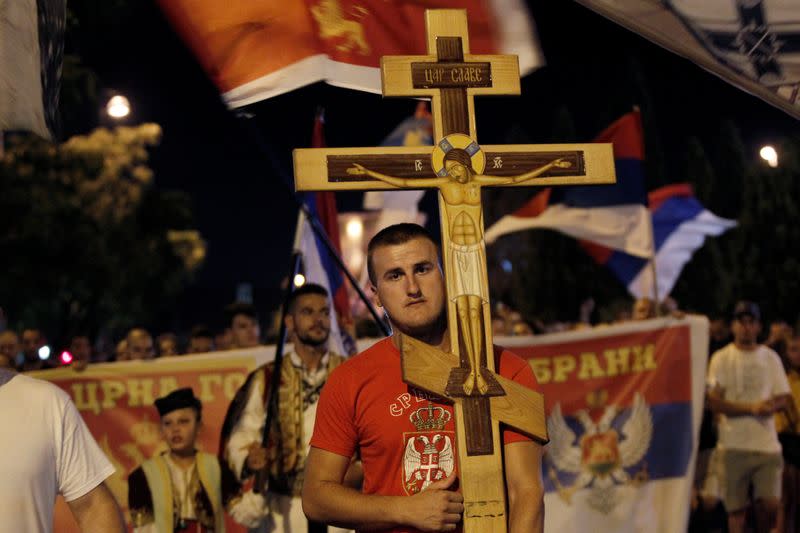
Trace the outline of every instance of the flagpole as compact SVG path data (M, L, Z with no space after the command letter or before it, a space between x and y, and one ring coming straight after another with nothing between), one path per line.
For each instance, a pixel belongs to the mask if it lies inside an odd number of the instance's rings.
M278 409L278 390L280 386L281 371L287 334L285 321L289 299L293 291L293 279L300 269L302 255L296 246L292 253L288 282L284 295L281 313L278 336L275 353L266 406L266 418L262 433L261 446L267 450L270 444L269 439L272 422L276 417ZM265 486L268 466L255 473L253 492L260 493ZM300 233L300 217L298 217L298 228L295 241ZM274 444L280 446L280 438L278 442Z
M365 304L372 317L381 329L386 337L392 334L385 322L378 314L372 302L367 296L356 279L345 265L342 259L335 249L332 243L322 227L319 221L310 210L306 204L302 203L299 207L309 222L312 229L315 233L325 245L328 251L330 256L345 275L354 289Z
M253 139L266 157L272 168L289 191L291 197L297 206L304 214L314 232L318 236L337 266L345 275L354 289L365 305L385 336L391 336L391 330L377 312L372 302L366 295L355 278L346 267L342 259L325 232L317 217L313 214L305 203L299 200L292 185L292 181L286 174L277 156L259 131L244 116L240 116L240 123L249 130Z
M656 246L652 221L652 214L647 205L647 223L649 227L649 233L651 240L651 255L649 259L649 267L651 271L652 279L652 295L654 300L655 316L661 316L661 309L658 285L658 281L656 263ZM646 286L643 290L647 290Z
M652 221L652 214L649 208L648 201L645 205L647 216L647 223L649 227L649 234L651 241L651 255L649 259L649 267L651 271L652 279L652 291L648 291L647 283L643 275L643 292L649 292L653 296L656 316L660 316L661 311L656 264L656 246L653 226ZM641 141L644 145L644 131L641 122L641 108L637 105L633 105L631 110L639 115L638 123L641 130Z

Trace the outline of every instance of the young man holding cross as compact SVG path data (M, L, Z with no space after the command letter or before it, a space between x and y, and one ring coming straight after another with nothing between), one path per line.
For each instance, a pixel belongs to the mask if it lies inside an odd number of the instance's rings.
M451 240L447 253L451 254L451 262L455 267L447 283L449 297L455 300L459 325L464 338L470 369L463 383L464 394L471 395L476 388L481 395L487 393L491 376L482 372L480 366L481 350L483 346L483 305L489 301L487 289L481 281L481 270L483 262L483 239L481 201L481 185L495 185L520 183L536 178L552 168L570 168L571 162L558 158L533 170L514 176L489 176L476 171L472 159L481 150L467 135L455 134L445 138L448 151L443 150L442 143L436 145L433 153L434 169L440 177L412 180L394 177L370 170L357 163L347 170L348 174L360 176L366 175L397 187L438 187L444 200L445 213Z
M431 531L452 531L460 529L464 507L462 495L457 491L456 432L452 405L403 382L399 347L399 333L447 352L451 351L446 314L445 282L436 243L422 227L412 224L400 224L379 232L368 245L368 268L373 291L390 319L396 334L343 364L331 376L321 396L305 474L302 505L310 519L365 530L382 530L396 532ZM509 500L508 525L511 532L535 532L543 529L543 490L541 480L541 446L523 435L504 428L505 482ZM537 387L531 368L521 359L508 352L496 348L494 355L499 374L533 390ZM359 450L365 475L362 494L346 487L342 481L354 451Z

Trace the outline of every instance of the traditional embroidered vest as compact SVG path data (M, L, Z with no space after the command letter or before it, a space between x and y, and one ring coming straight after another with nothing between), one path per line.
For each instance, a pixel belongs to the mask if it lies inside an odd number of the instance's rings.
M270 468L269 491L297 496L301 493L306 455L304 443L304 412L308 404L317 402L321 385L310 389L304 384L302 370L294 366L288 353L282 362L278 404L278 420L273 420L270 436L271 446L269 451ZM259 377L267 386L262 385L265 405L268 397L268 385L274 365L267 365L264 372L259 372ZM327 375L344 361L345 358L330 351L328 358Z
M163 456L159 455L142 463L141 468L146 478L152 498L153 507L152 512L157 531L161 533L172 533L174 521L174 507L172 481L169 468ZM220 486L220 468L216 456L199 451L196 456L196 468L200 484L205 492L212 507L215 533L224 533L225 529ZM196 513L200 519L201 510L197 508ZM137 520L132 516L135 526Z

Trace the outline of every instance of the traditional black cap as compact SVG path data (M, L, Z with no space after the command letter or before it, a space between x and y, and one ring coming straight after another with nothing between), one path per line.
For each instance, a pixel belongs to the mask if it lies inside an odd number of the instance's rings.
M735 320L743 316L748 315L754 319L760 321L760 310L759 306L755 303L750 301L739 301L734 308L733 317Z
M162 417L175 410L185 408L194 408L201 412L202 410L202 405L199 399L194 396L192 388L187 387L175 390L164 397L155 400L155 405L161 417Z

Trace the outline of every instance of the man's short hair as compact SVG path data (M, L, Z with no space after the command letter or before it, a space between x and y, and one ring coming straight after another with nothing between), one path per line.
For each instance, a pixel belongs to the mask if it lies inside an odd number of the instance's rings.
M133 327L126 335L125 339L130 345L131 339L138 337L149 337L152 341L152 336L149 331L144 328L140 327Z
M92 336L88 331L80 330L76 330L68 337L71 344L75 339L84 337L89 340L90 344L92 341Z
M428 231L420 225L411 223L400 223L385 228L378 232L370 241L368 245L367 264L368 274L371 284L376 285L376 274L374 271L372 259L374 251L379 248L384 246L397 245L403 244L417 238L427 239L436 246L436 242Z
M287 313L294 313L294 308L299 298L305 295L313 294L322 296L327 299L329 295L328 291L321 285L314 283L306 283L294 290L289 296L287 303Z
M214 335L210 328L204 324L200 324L193 327L190 333L190 338L206 338L213 339Z
M227 327L232 327L234 317L241 314L250 318L257 322L258 320L256 308L251 304L243 302L235 302L225 307L225 317Z

